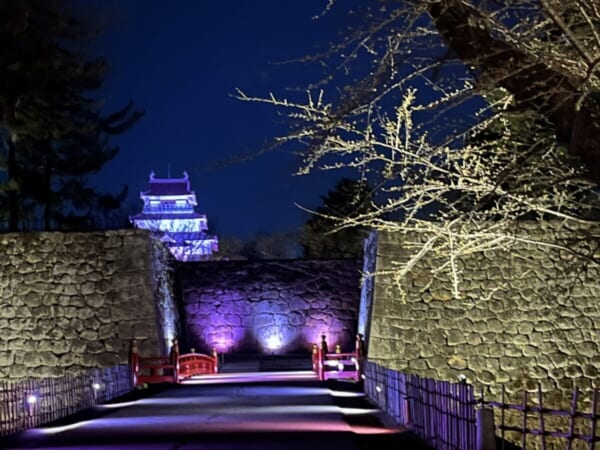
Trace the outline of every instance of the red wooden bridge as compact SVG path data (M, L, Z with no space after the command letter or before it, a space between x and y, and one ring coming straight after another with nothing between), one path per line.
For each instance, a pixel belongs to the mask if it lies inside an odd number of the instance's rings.
M179 353L179 347L177 339L174 339L169 357L140 357L136 341L132 342L130 357L130 363L132 374L132 382L133 386L156 383L172 383L177 384L186 379L199 375L213 374L218 373L218 354L214 349L212 355L198 354L192 348L190 353L182 354Z
M322 338L320 345L315 344L313 347L312 359L313 369L317 374L319 379L323 381L330 379L348 379L356 381L361 381L363 373L365 355L363 338L361 334L357 334L354 352L342 353L339 345L335 345L335 352L331 353L329 352L325 334Z
M184 380L200 375L211 375L219 372L219 361L217 351L213 350L212 355L208 355L197 353L192 349L191 353L180 354L178 341L174 338L170 356L140 357L136 341L132 342L130 357L130 362L132 373L132 385L137 386L156 383L171 383L178 384ZM319 380L342 379L361 381L364 371L365 352L362 335L358 334L356 340L354 351L342 353L340 346L336 344L334 352L329 352L325 334L323 335L320 345L314 344L312 355L312 367Z

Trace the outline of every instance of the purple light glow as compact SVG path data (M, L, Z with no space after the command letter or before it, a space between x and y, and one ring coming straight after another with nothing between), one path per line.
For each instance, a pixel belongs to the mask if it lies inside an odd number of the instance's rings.
M380 410L367 407L341 407L332 402L329 396L355 397L365 395L359 392L329 389L319 385L302 386L272 383L265 385L243 385L244 382L296 381L306 379L316 379L313 371L295 371L291 372L253 372L210 375L199 377L183 384L217 384L221 386L214 389L207 386L194 389L189 386L183 388L191 395L181 395L175 391L172 396L167 392L130 402L99 406L98 409L111 408L109 413L90 421L83 421L64 426L35 429L32 433L43 435L59 435L64 432L64 439L100 436L107 434L117 440L135 435L154 436L164 436L165 430L173 436L196 435L200 433L223 433L338 432L360 434L384 434L397 433L402 429L379 426L367 426L353 425L342 418L345 416L374 415ZM224 387L228 382L235 383L236 387Z
M267 339L267 345L268 349L273 351L276 350L280 349L282 346L282 341L279 335L274 335Z
M229 339L223 338L213 342L213 347L220 353L226 353L230 351L233 347L235 343L233 339Z
M322 417L312 419L301 420L297 417L279 413L273 414L271 418L262 418L258 420L247 420L241 421L234 417L222 417L216 422L213 415L195 415L195 420L190 421L188 416L181 415L102 418L87 422L82 422L62 427L51 427L39 429L40 434L55 434L66 431L76 431L87 432L99 430L110 431L114 437L123 436L130 436L131 434L158 435L162 434L165 427L169 428L173 434L183 433L216 432L225 432L229 433L244 432L312 432L316 431L335 432L352 432L356 434L388 434L395 433L402 430L371 426L352 426L347 423Z
M373 408L360 408L342 407L334 405L306 404L266 405L262 406L240 405L239 399L228 397L225 401L212 398L210 402L194 397L185 402L178 398L157 399L153 401L141 401L136 404L139 406L162 406L167 407L172 406L183 405L190 406L202 404L210 406L211 415L218 414L233 416L246 415L262 416L270 414L285 414L289 415L312 414L336 414L341 413L345 415L356 415L375 414L380 410Z
M317 376L315 372L311 371L287 371L285 372L250 372L230 373L210 375L204 375L196 377L183 381L182 384L208 384L231 383L257 382L276 381L299 381L316 380Z
M339 332L333 332L328 329L324 330L320 327L311 328L311 323L301 327L293 327L287 324L269 323L264 322L265 313L259 313L249 314L255 325L251 328L242 327L238 320L239 314L235 312L236 303L232 301L220 304L217 311L202 321L201 327L198 331L205 346L209 349L216 348L217 352L224 353L239 350L248 340L258 343L258 349L266 353L286 352L292 346L296 346L301 342L305 351L311 351L312 345L321 343L321 336L325 334L330 350L334 349L336 344L340 344L345 351L351 351L352 349L348 336ZM199 348L204 347L200 342Z

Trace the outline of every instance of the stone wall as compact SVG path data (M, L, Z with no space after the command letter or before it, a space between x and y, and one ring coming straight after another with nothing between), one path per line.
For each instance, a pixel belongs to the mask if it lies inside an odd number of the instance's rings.
M177 313L171 292L168 252L144 230L123 230L91 233L17 233L0 235L0 318L0 378L8 378L58 376L68 371L77 371L83 368L107 367L126 362L131 338L139 340L142 354L153 354L166 349L166 341L176 333Z
M177 266L177 276L185 313L185 326L190 346L206 351L215 348L221 352L261 352L274 353L309 351L322 333L327 334L329 344L338 343L348 350L353 348L359 298L360 267L357 260L282 260L278 261L256 262L234 261L206 263L182 263Z
M501 384L505 385L509 394L535 389L539 382L548 394L549 407L569 398L574 385L584 389L599 387L600 361L600 267L596 264L581 265L566 252L535 248L526 244L515 244L511 251L474 254L456 261L462 274L460 299L453 298L449 280L432 277L431 268L440 262L429 259L401 282L407 297L402 301L399 288L388 276L376 275L369 341L369 359L391 368L439 379L456 381L460 373L466 375L469 381L477 385L486 385L491 395L496 395ZM377 249L377 271L391 269L392 261L404 258L402 234L379 233ZM554 232L548 224L524 224L532 234ZM599 239L600 227L585 230ZM580 230L560 230L567 236L580 234Z

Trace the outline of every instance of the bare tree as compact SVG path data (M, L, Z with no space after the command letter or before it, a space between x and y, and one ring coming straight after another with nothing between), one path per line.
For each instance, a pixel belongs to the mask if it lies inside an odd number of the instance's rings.
M304 159L299 173L352 167L376 187L372 212L339 221L339 229L356 226L405 233L407 254L391 271L399 282L425 258L441 258L443 262L431 270L437 275L447 275L455 296L460 296L461 272L458 257L490 250L508 250L516 241L566 253L584 262L599 261L597 228L600 170L600 76L600 8L595 1L480 1L470 0L408 1L370 1L362 14L362 26L351 31L343 41L320 59L331 68L328 76L310 89L307 102L277 97L257 98L239 92L240 99L270 103L281 110L295 123L290 133L277 141L303 144ZM531 233L531 227L518 226L528 220L552 221L554 233ZM578 229L577 239L560 229ZM330 87L343 83L336 95Z

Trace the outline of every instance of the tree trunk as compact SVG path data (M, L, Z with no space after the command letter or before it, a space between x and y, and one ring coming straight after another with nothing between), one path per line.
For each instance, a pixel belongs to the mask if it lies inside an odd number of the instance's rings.
M474 6L469 6L457 0L444 0L430 4L429 10L437 29L449 46L465 64L475 66L480 79L498 80L497 85L505 88L515 96L519 108L537 111L548 119L555 127L558 140L567 146L571 154L578 155L582 158L589 172L588 176L596 182L600 182L600 124L597 119L600 112L600 104L594 99L588 98L582 105L580 110L576 112L576 102L580 97L579 86L583 80L573 80L542 63L533 61L529 56L508 43L496 39L486 30L477 26L477 18L478 12Z

